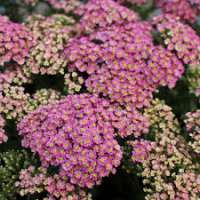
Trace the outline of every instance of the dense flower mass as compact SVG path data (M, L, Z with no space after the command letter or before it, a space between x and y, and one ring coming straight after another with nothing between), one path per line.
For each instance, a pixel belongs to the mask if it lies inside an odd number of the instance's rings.
M179 59L181 59L184 64L187 64L193 66L199 65L200 40L199 36L196 33L190 26L181 22L180 22L178 18L171 15L163 15L154 18L153 23L155 27L155 29L160 35L164 42L164 44L167 48L167 49L176 53Z
M46 191L48 192L48 197L44 198L45 199L51 199L58 198L61 200L69 199L86 200L91 200L91 195L85 192L79 188L70 183L69 179L66 177L64 171L62 171L58 174L52 176L48 175L47 169L42 167L38 168L37 168L33 166L30 166L26 169L24 169L20 171L19 179L20 180L15 183L16 188L17 186L18 193L22 196L29 194L40 193Z
M69 94L73 94L77 92L81 92L80 91L83 86L84 82L84 78L80 76L79 75L77 72L73 72L71 73L66 73L64 77L65 81L66 90L67 90Z
M192 141L188 144L192 147L193 151L199 154L200 154L200 110L195 110L197 111L187 113L186 116L187 117L185 121L187 131L188 131L190 136L192 140Z
M33 112L22 120L18 125L18 129L23 137L22 145L26 147L30 147L32 151L37 152L40 156L41 160L44 165L60 165L65 172L65 175L69 177L72 183L85 187L91 187L94 183L99 183L102 177L108 176L110 172L115 173L115 168L119 166L122 154L121 153L120 147L114 137L114 125L112 125L111 120L116 121L120 116L114 115L114 110L108 106L110 106L108 102L91 95L77 95L73 96L69 96L65 99L55 104L42 107ZM120 115L123 113L119 112L118 114Z
M10 61L14 61L19 64L21 65L25 63L26 58L30 57L29 56L30 50L34 43L32 34L29 30L28 28L21 24L15 23L10 21L5 17L0 16L0 65L2 65Z
M198 8L199 11L200 9L200 1L198 0L189 0L190 3Z
M24 87L22 86L25 84L31 84L31 80L29 76L28 77L21 68L21 66L15 65L11 66L7 66L7 67L4 72L0 74L0 113L4 114L5 115L7 119L13 119L20 120L23 116L32 111L41 105L45 105L60 99L61 95L59 91L56 91L52 89L42 89L38 90L34 93L32 95L26 92Z
M179 17L184 20L191 22L195 22L197 15L199 14L198 11L195 6L192 5L190 0L156 0L156 3L158 7L162 8L163 12L165 13L172 14Z
M179 133L180 132L179 128L178 121L174 119L174 115L171 111L171 108L167 106L162 102L158 100L154 100L151 107L145 109L145 115L149 118L151 125L151 129L150 133L154 140L153 142L147 141L141 141L129 142L133 148L132 160L136 163L141 163L143 171L140 173L143 178L143 182L145 186L144 190L147 194L145 198L148 200L157 199L161 199L165 200L170 199L179 199L183 200L190 199L198 199L200 192L200 184L199 180L200 176L197 171L200 166L192 163L192 158L189 153L186 143Z
M110 26L114 24L119 24L133 22L137 21L139 18L137 14L133 11L131 11L128 9L116 3L112 0L100 0L102 1L96 0L89 0L88 3L79 7L76 12L80 15L83 16L80 21L81 28L85 31L88 32L92 32L100 28Z
M66 60L63 55L64 46L65 46L70 37L72 37L76 29L72 28L74 22L73 18L68 17L61 15L56 15L49 17L45 17L37 15L32 17L27 20L27 24L32 31L37 42L35 46L31 49L30 57L28 60L24 69L27 73L39 74L49 74L53 75L59 73L63 73L64 69L67 64ZM44 41L44 37L46 38Z
M137 5L139 6L144 4L148 2L148 0L117 0L117 2L122 3L128 3L126 2Z
M25 83L30 83L30 81L29 77L25 75L21 68L22 67L17 65L13 65L11 66L7 66L7 67L4 72L0 74L0 113L3 113L6 117L8 119L12 119L19 118L23 117L26 109L26 103L30 95L26 93L25 94L24 87L21 85Z
M180 78L184 70L182 63L171 53L160 46L154 47L151 35L151 28L148 23L139 22L137 23L131 23L119 26L115 25L92 34L88 37L83 37L70 41L65 50L66 57L68 58L71 63L69 66L69 70L77 69L82 72L86 72L91 75L86 81L86 85L89 91L109 97L112 101L117 102L123 105L137 108L141 108L144 106L148 106L149 101L152 97L152 92L160 85L173 87L178 79Z
M53 8L59 10L63 10L67 13L74 10L75 9L81 5L81 2L78 0L46 0Z
M7 141L8 139L8 138L5 133L4 126L5 126L5 122L4 118L0 115L0 144Z
M138 163L142 163L146 160L147 160L149 156L149 152L154 148L156 147L153 144L153 142L150 142L146 140L147 141L143 140L134 140L136 141L131 141L130 140L129 145L131 145L133 149L132 154L132 159L133 161Z
M30 97L26 103L27 103L26 108L26 114L34 110L40 106L42 105L46 105L50 103L56 102L58 100L62 98L62 96L59 91L58 91L51 89L41 89L39 90L38 90Z
M0 12L8 16L0 16L0 200L34 199L41 200L75 200L120 199L139 199L143 196L147 200L200 200L200 194L200 92L200 17L200 0L194 0L9 0L0 1Z

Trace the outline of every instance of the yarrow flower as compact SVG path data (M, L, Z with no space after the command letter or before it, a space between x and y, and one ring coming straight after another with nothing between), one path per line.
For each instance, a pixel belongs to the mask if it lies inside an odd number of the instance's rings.
M75 32L75 28L72 28L72 26L75 22L73 19L62 15L54 15L50 17L45 17L37 15L33 16L27 20L27 25L33 32L36 40L36 44L31 51L30 56L23 70L27 73L40 74L47 74L54 75L58 73L64 73L64 69L66 68L67 64L66 60L63 55L64 46L65 46L69 39L69 38L73 36ZM44 41L44 37L46 38Z
M0 74L0 113L5 115L7 119L11 119L20 118L24 115L24 111L26 106L27 99L31 96L27 93L25 93L24 89L25 88L21 85L25 83L30 83L30 79L23 72L20 65L14 65L12 66L7 66L4 72Z
M179 17L184 20L194 23L198 14L198 9L190 2L193 0L156 0L156 5L162 9L164 13L168 14L172 14Z
M14 61L20 65L24 64L26 59L29 57L30 50L32 47L34 43L33 36L31 32L28 28L21 24L15 23L8 20L9 19L3 16L0 16L0 65L5 65L3 64L12 61Z
M81 89L84 83L84 78L82 76L78 76L80 75L76 72L72 72L70 73L66 73L64 77L65 81L66 91L67 89L68 94L73 94L79 92L80 92Z
M155 32L156 30L160 35L164 42L164 44L167 48L169 50L175 52L178 58L185 64L192 66L190 67L199 65L200 59L199 60L200 46L200 39L198 35L196 33L190 26L179 21L179 18L175 17L171 15L160 15L162 16L158 16L153 19L153 24L155 28Z
M129 9L122 6L112 0L100 0L102 1L96 0L89 0L87 4L80 6L76 11L76 13L82 16L81 20L80 21L80 28L89 33L94 31L100 28L110 26L114 24L118 24L119 25L123 23L126 23L138 21L139 19L138 15L133 11L129 10Z
M61 172L52 176L49 175L46 168L42 168L42 167L37 168L33 166L30 166L26 169L20 170L20 174L19 179L15 184L17 188L18 193L22 196L29 194L31 194L40 193L45 191L48 192L49 197L43 198L46 199L53 198L58 198L62 200L67 199L87 200L91 199L91 195L86 193L85 191L70 183L69 179Z
M137 140L133 141L130 141L128 144L132 146L133 149L132 154L132 160L137 163L143 163L146 159L147 161L148 155L149 157L149 153L154 147L153 142L150 142L146 140L147 141L143 140Z
M4 125L5 127L5 122L4 118L0 115L0 144L6 142L7 142L8 138L6 134L5 135Z
M190 3L198 8L199 11L200 9L200 1L198 0L189 0Z
M39 108L25 117L18 125L19 134L23 136L22 146L31 148L32 151L38 153L41 159L42 164L48 166L48 165L59 166L65 171L65 175L70 178L71 183L84 187L91 187L96 183L100 183L102 177L108 176L111 172L115 173L117 165L119 166L122 155L120 147L114 138L115 132L115 125L112 125L111 120L114 122L119 120L119 116L113 114L118 111L113 109L112 109L107 101L103 100L91 95L68 95L65 99L55 104L51 104Z
M148 0L117 0L117 2L122 3L126 3L127 2L135 5L140 6L148 2Z
M45 88L38 90L31 96L32 97L28 99L26 107L26 113L28 113L34 110L40 106L42 105L46 105L50 103L56 102L56 101L61 99L62 97L61 93L59 91L51 89L43 89Z
M197 110L192 112L186 113L186 117L185 122L187 131L188 131L190 136L192 140L192 142L191 140L189 144L192 148L195 153L200 154L200 110Z
M22 66L15 65L11 65L13 66L7 66L5 70L0 75L0 113L5 115L6 119L14 119L18 121L28 113L32 111L41 105L45 105L60 99L62 97L61 96L60 92L50 89L44 89L38 90L34 93L32 95L25 91L24 83L25 84L31 84L32 82L31 78L29 75L25 74L21 67Z
M79 0L46 0L54 9L59 10L63 10L67 13L71 12L69 11L73 11L82 4L81 3Z
M152 106L145 109L145 116L148 116L151 124L150 133L150 137L155 139L152 141L141 140L135 141L130 143L133 148L132 159L134 163L137 163L142 166L143 171L139 173L143 179L144 186L144 190L147 194L144 198L148 200L157 199L161 199L165 200L170 199L196 199L200 198L200 184L199 179L200 177L198 173L199 164L193 164L192 158L190 155L188 147L186 143L180 134L180 130L178 122L174 117L170 107L166 106L163 102L156 99L157 100L152 101Z
M89 76L85 83L86 86L90 92L101 94L110 98L112 102L117 102L125 106L134 108L141 108L149 105L149 101L152 97L152 94L159 85L165 86L174 87L175 83L181 76L184 70L182 63L170 51L166 50L160 46L154 46L153 43L151 33L151 26L147 23L140 22L136 23L131 23L119 26L115 25L105 29L102 29L94 33L87 37L87 36L71 40L66 47L65 52L66 58L69 59L69 71L77 70L81 72L87 72Z

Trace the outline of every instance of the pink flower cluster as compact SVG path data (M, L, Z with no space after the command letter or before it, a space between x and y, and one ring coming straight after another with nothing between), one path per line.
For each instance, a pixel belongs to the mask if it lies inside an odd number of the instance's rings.
M199 14L198 9L196 9L196 6L193 6L192 0L156 0L156 5L162 9L164 13L172 14L179 17L184 20L194 23L198 14Z
M0 65L5 65L3 64L10 61L14 61L17 63L21 65L25 63L25 61L29 56L29 54L30 50L34 43L33 38L33 36L31 32L28 28L21 24L15 23L10 21L5 17L0 16Z
M151 26L147 23L137 22L119 26L115 25L105 29L102 29L90 35L72 40L68 44L65 50L66 58L68 58L70 63L69 70L77 69L82 72L86 72L91 75L86 81L86 85L89 91L109 97L113 101L132 108L141 108L149 105L149 101L152 97L152 94L159 85L173 87L184 71L184 67L174 54L160 46L154 46L153 43L151 33Z
M19 175L19 179L15 184L16 188L17 186L18 193L22 196L29 194L39 193L43 191L44 189L44 183L47 177L46 176L46 170L45 168L41 168L37 169L33 166L29 166L27 169L23 169L21 170Z
M5 126L5 122L4 118L0 115L0 144L6 142L7 142L8 138L5 133L4 126Z
M131 145L133 149L132 154L132 158L133 162L139 163L143 163L149 156L150 151L154 148L155 148L154 143L152 142L150 142L146 140L141 139L141 140L130 141L129 144L130 145Z
M67 13L74 10L75 9L81 5L81 2L78 0L46 0L54 9L59 10L63 10Z
M165 46L166 45L167 49L173 52L176 52L176 54L181 61L185 64L190 64L188 65L194 66L199 65L200 61L199 57L200 49L200 38L196 33L190 26L179 21L179 18L175 17L171 15L160 15L162 16L155 17L153 21L154 27L155 25L155 30L159 32L164 41Z
M25 117L18 125L19 134L23 136L22 145L25 147L29 147L33 152L37 152L41 158L41 162L46 166L50 165L59 166L65 171L65 175L70 178L71 183L76 184L82 187L91 187L96 183L100 183L102 177L108 176L111 172L115 173L117 165L119 166L122 154L120 147L114 138L115 132L115 123L121 122L119 117L124 112L120 112L113 108L111 106L107 101L91 95L84 94L82 95L69 95L64 99L55 104L51 104L39 108Z
M62 171L58 174L51 176L48 175L47 170L46 168L35 168L34 166L30 166L26 169L20 171L19 181L16 182L15 185L17 187L18 193L22 196L29 194L40 193L46 191L47 191L49 196L43 199L49 199L47 200L52 199L69 200L67 199L76 200L87 200L91 199L91 196L79 188L70 183L69 179L65 176L65 172L63 171Z
M119 25L123 23L126 23L138 21L139 19L138 15L133 11L129 10L129 9L122 6L112 0L100 0L102 1L96 0L89 0L87 4L80 6L76 11L76 13L82 16L81 20L80 21L80 26L82 30L90 33L100 28L110 26L114 24L118 24Z
M189 0L190 3L198 8L199 11L200 9L200 0Z
M187 117L185 121L187 131L188 131L192 140L190 143L189 143L193 150L195 152L199 154L200 154L200 110L195 110L197 111L187 113L186 116Z
M151 27L148 23L138 22L134 23L129 23L121 26L115 25L101 29L94 33L89 36L84 36L77 38L71 39L65 49L65 54L70 63L69 68L70 71L77 69L81 72L86 72L90 75L99 69L100 69L102 64L115 61L117 63L121 59L128 59L128 56L132 53L138 48L135 54L136 59L140 56L146 57L144 56L150 51L152 46Z
M117 0L117 2L122 3L126 3L126 2L137 5L138 6L140 6L148 2L148 0Z
M154 18L153 23L155 29L160 35L163 40L164 44L167 48L170 51L176 54L177 56L184 64L189 65L186 75L187 81L188 79L188 84L190 91L191 92L198 96L200 95L200 71L199 67L200 63L200 56L199 58L200 50L200 38L194 30L188 25L181 22L180 21L178 17L175 17L171 15L163 15Z
M63 170L61 170L59 174L51 177L48 177L45 184L47 184L46 185L45 189L50 193L49 200L55 200L58 198L60 198L60 200L92 200L92 198L91 194L88 194L83 190L72 184L69 179L65 175L66 172ZM47 200L46 198L43 200Z

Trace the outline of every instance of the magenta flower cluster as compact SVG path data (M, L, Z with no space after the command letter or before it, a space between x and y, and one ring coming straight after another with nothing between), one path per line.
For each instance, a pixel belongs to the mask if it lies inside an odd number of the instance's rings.
M86 72L91 75L86 81L86 85L89 91L98 94L102 94L109 97L111 101L116 102L131 108L131 109L140 108L149 105L149 101L152 97L152 94L159 85L165 86L174 87L176 81L180 78L184 71L184 67L174 54L160 46L154 46L153 43L151 33L151 28L148 23L139 22L117 26L119 25L115 25L102 29L88 36L72 39L68 44L65 50L66 58L70 61L69 70L77 69L82 72Z
M140 6L148 2L148 0L117 0L117 2L122 3L127 3L127 2L135 5Z
M198 0L189 0L190 3L198 8L199 11L200 9L200 1Z
M117 112L117 110L112 108L107 101L91 95L84 94L82 95L69 95L63 100L57 103L41 107L24 118L18 125L19 134L23 136L22 146L31 148L33 152L37 152L41 159L42 164L45 166L51 165L56 166L60 166L63 171L64 169L66 177L70 177L71 183L76 184L82 187L91 187L96 183L100 183L102 177L108 176L111 172L115 173L117 165L119 166L122 155L119 144L117 142L114 138L115 132L115 127L114 123L120 121L120 116L123 112Z
M76 11L76 13L82 16L82 17L80 21L80 28L87 32L92 32L99 28L106 27L108 27L114 24L118 24L119 25L125 23L134 22L139 20L139 19L138 15L134 12L129 10L129 9L122 6L112 0L100 0L102 1L96 0L89 0L87 4L80 6Z
M155 148L155 147L154 143L146 140L141 139L141 140L130 141L129 144L130 145L131 145L133 149L132 154L132 161L138 163L143 163L149 156L150 151L154 148Z
M72 0L43 0L49 8L53 11L66 13L48 16L34 15L27 17L24 24L13 23L6 17L0 16L0 143L8 141L4 131L5 120L14 119L17 123L17 130L22 137L21 144L23 148L30 148L33 153L39 155L42 167L38 170L32 166L21 171L19 179L16 183L17 191L21 196L36 193L47 192L48 197L43 200L90 200L91 196L85 190L101 183L103 178L115 173L122 161L123 154L120 143L126 143L132 147L132 153L129 159L142 170L139 174L143 179L144 189L146 193L146 200L190 200L200 199L199 175L198 173L199 165L198 161L193 161L193 154L198 155L200 151L200 134L199 110L186 114L185 124L191 140L188 145L181 135L181 128L170 107L153 96L160 86L171 88L175 87L177 81L182 77L186 65L190 70L190 76L186 77L191 91L200 94L199 74L200 58L200 38L188 22L193 23L199 13L198 0L155 0L155 5L162 9L163 14L143 22L139 16L132 8L139 8L143 3L151 7L153 1L139 0L90 0L86 1ZM40 0L24 0L29 4L33 5ZM48 173L53 166L54 175ZM54 80L59 81L54 84ZM146 139L150 137L152 141Z
M16 23L9 21L9 19L5 17L0 16L0 65L4 65L4 63L6 63L10 61L14 61L19 64L21 65L25 63L26 58L28 58L30 50L34 43L33 38L33 36L31 32L28 28L21 24Z
M183 20L188 21L194 23L196 19L198 14L199 14L199 10L194 5L194 3L192 3L192 0L156 0L156 5L162 9L164 13L172 14L179 17Z
M67 13L75 9L81 5L81 4L79 0L46 0L54 9L59 10L63 10Z
M200 43L200 39L196 32L188 25L181 22L178 17L174 17L173 15L160 15L162 16L155 17L153 21L154 27L155 25L155 30L159 32L168 50L175 52L178 57L184 64L188 64L191 66L195 66L199 64Z

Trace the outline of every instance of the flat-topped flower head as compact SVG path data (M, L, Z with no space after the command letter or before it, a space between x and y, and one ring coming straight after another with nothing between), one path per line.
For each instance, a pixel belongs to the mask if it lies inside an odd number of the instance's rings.
M30 30L22 24L15 23L10 21L5 17L0 16L0 65L3 65L8 62L13 61L14 61L20 65L24 64L26 59L29 57L30 50L34 43L33 38L33 36Z
M100 30L90 35L71 40L66 47L65 52L66 57L69 61L68 69L72 71L77 70L81 72L87 72L89 76L85 83L88 90L93 93L102 94L110 98L112 102L116 102L122 105L135 108L141 108L148 105L152 97L152 94L158 86L168 86L171 88L175 86L176 82L182 75L184 71L184 68L182 64L174 54L160 46L154 46L151 31L152 30L150 24L141 22L136 22L123 25L120 26L116 25Z
M185 64L187 64L191 66L194 66L199 65L200 59L199 61L200 45L200 38L195 31L190 26L179 21L179 18L172 15L160 15L162 16L158 16L153 19L153 24L156 32L160 33L161 38L163 38L163 42L167 49L171 51L176 53L177 57Z
M152 101L151 107L145 109L145 115L148 116L150 123L150 135L151 141L145 140L130 141L129 143L133 148L131 157L134 165L137 165L140 170L138 174L143 178L144 189L143 189L146 194L145 198L146 200L159 199L165 200L170 199L184 200L189 199L199 199L200 191L199 172L198 174L199 167L199 163L193 163L193 159L186 142L180 134L180 127L170 107L166 105L160 100L157 99Z
M117 167L119 166L122 155L119 144L117 142L114 138L115 134L115 130L119 125L116 123L121 119L118 114L123 115L123 112L118 111L110 105L108 101L104 100L92 95L83 94L81 95L69 95L64 99L56 103L43 106L27 115L18 125L19 134L23 136L22 146L31 148L32 151L39 154L42 164L47 166L49 165L58 166L65 171L65 175L70 178L71 183L78 185L82 187L87 187L91 188L94 184L100 183L101 179L111 173L115 173ZM127 124L122 124L118 130L120 131Z
M62 171L58 174L53 175L49 175L46 168L41 167L37 168L37 167L31 165L26 169L22 169L20 172L19 179L15 184L15 185L20 196L29 195L38 193L47 192L49 196L43 199L53 199L57 198L62 199L68 199L87 200L91 200L91 195L80 188L76 186L71 183L70 182L69 178L65 176L65 172L63 171Z
M74 36L75 32L75 28L74 25L75 21L71 18L63 15L54 15L50 17L45 17L37 15L31 17L27 20L27 24L33 32L36 40L35 46L31 49L30 57L24 67L24 72L32 74L47 74L54 75L58 73L64 73L64 69L66 68L67 64L66 60L63 55L64 47L67 43L70 38Z
M77 0L46 0L52 7L53 8L56 10L62 10L66 13L72 12L78 7L81 5L81 1Z
M172 14L179 17L183 20L186 21L193 23L194 23L196 19L198 14L199 14L198 10L195 5L190 2L193 0L156 0L156 5L161 8L164 13L168 14Z
M120 3L130 3L134 5L140 6L148 2L148 0L114 0Z
M144 161L148 159L149 154L152 149L153 148L154 148L153 142L150 142L146 140L137 140L133 141L130 141L128 144L132 146L133 149L132 153L132 157L131 157L133 162L139 163L143 163Z
M82 16L82 17L80 21L80 26L83 30L84 31L89 32L89 33L99 29L100 28L104 27L108 27L114 24L118 24L119 25L125 23L134 22L139 20L139 18L137 14L133 11L129 10L128 8L124 7L117 3L112 0L89 0L87 4L80 6L76 11L76 13Z

